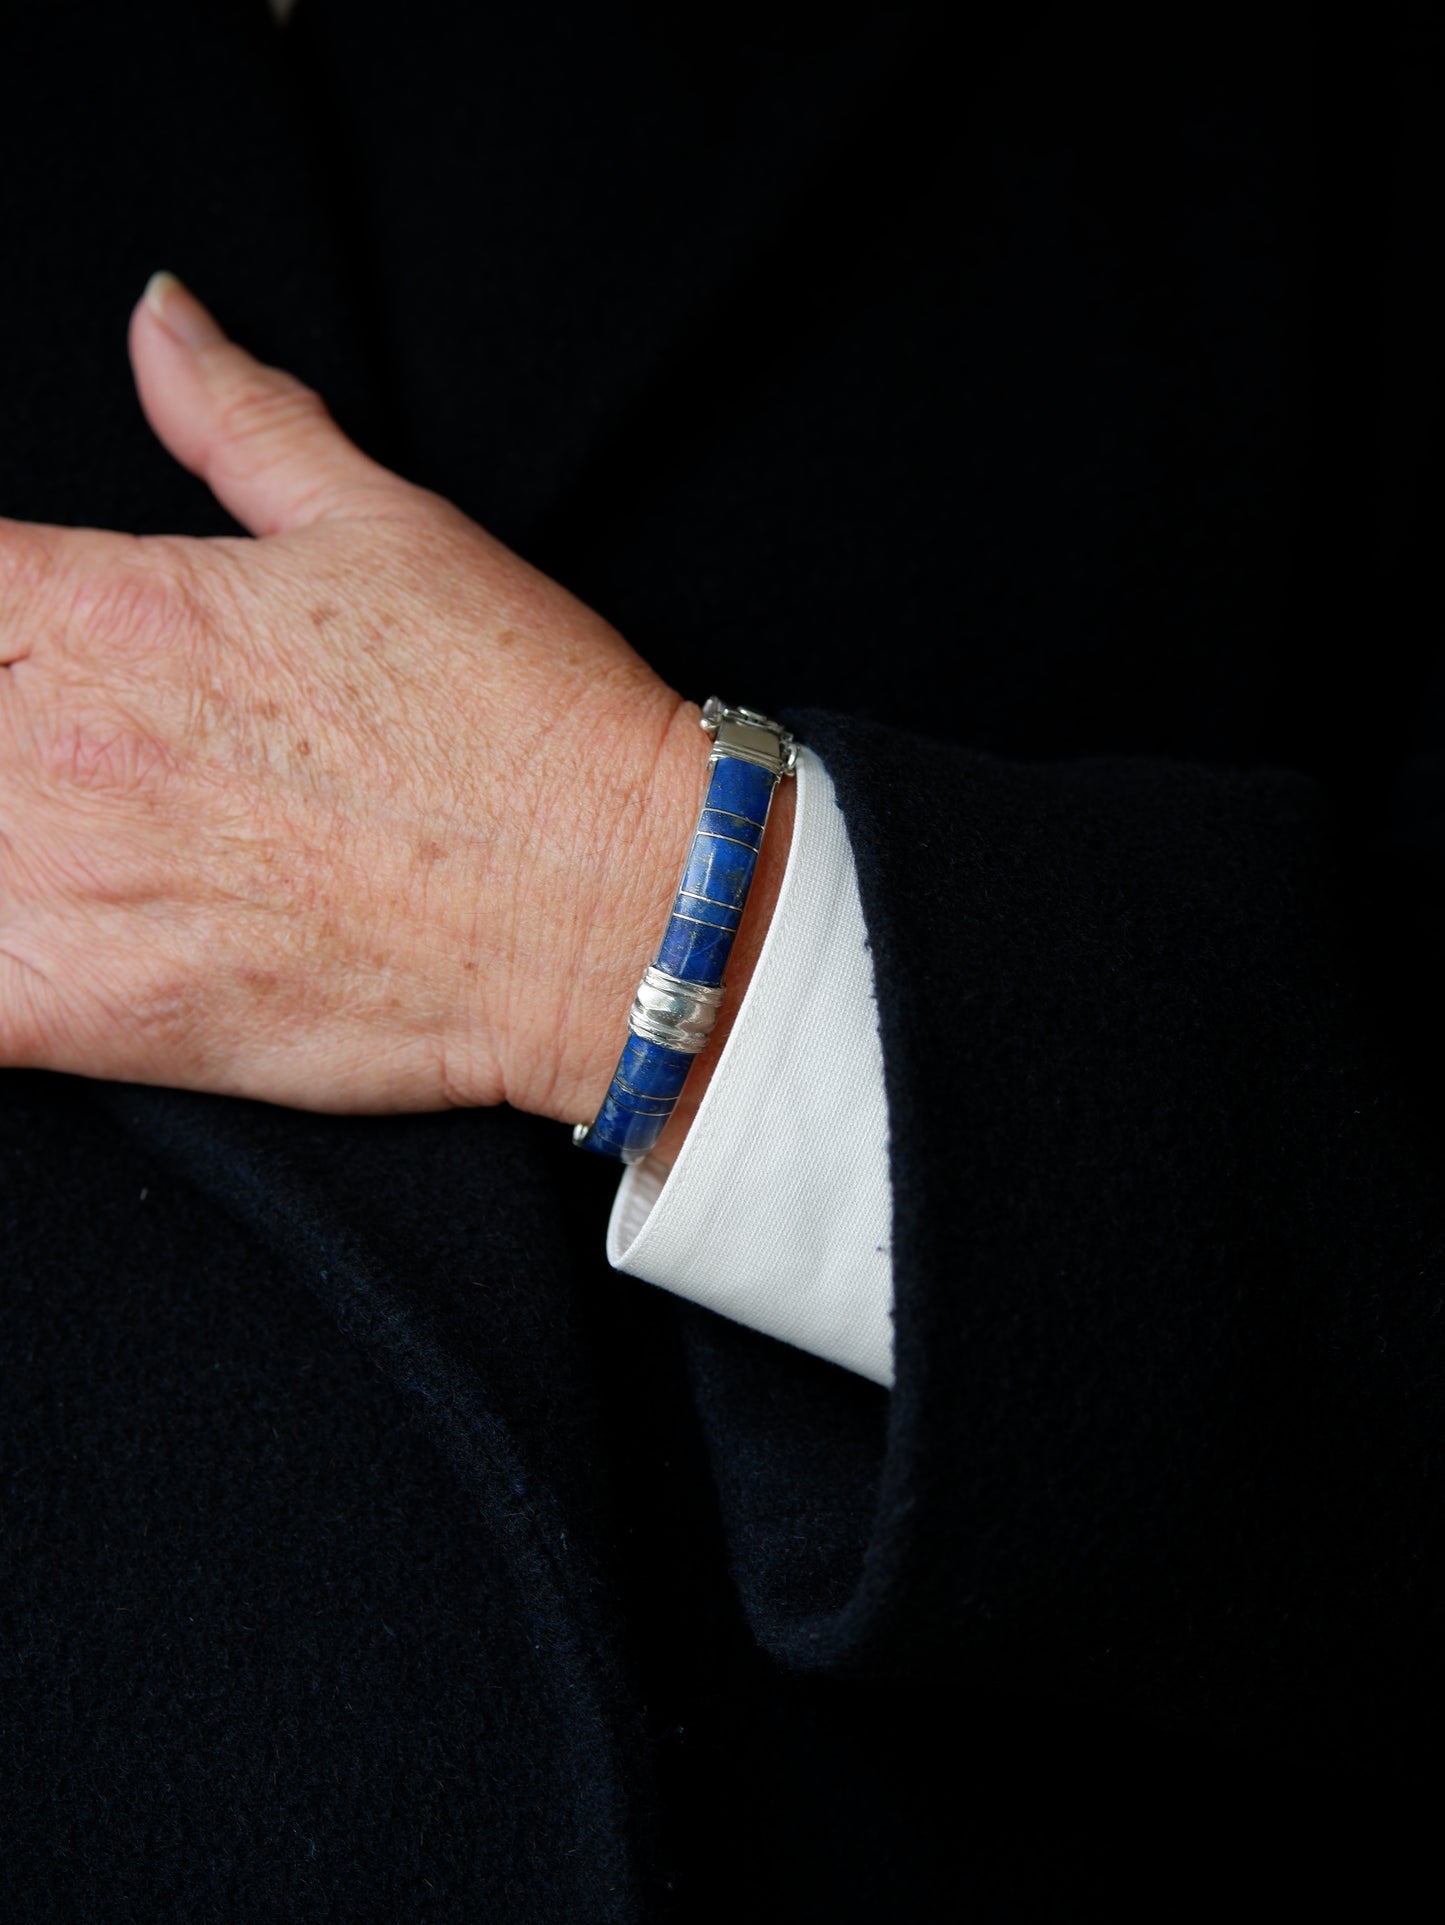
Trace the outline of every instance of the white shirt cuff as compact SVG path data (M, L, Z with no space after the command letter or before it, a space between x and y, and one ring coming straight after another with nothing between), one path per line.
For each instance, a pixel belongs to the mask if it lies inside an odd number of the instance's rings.
M625 1171L613 1206L606 1248L611 1265L884 1384L892 1385L892 1201L888 1159L888 1122L872 963L850 844L829 773L815 752L799 750L794 834L774 914L744 1000L688 1135L671 1172L651 1157Z

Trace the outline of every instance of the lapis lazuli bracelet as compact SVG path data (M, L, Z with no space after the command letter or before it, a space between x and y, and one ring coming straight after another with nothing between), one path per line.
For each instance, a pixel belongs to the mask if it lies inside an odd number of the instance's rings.
M572 1136L577 1146L631 1165L653 1148L677 1102L694 1059L707 1042L723 997L725 970L750 889L773 795L778 781L794 772L797 751L793 736L771 719L710 697L702 710L701 725L714 739L704 800L664 934L654 962L646 969L629 1017L629 1034L610 1085L594 1121L577 1125Z

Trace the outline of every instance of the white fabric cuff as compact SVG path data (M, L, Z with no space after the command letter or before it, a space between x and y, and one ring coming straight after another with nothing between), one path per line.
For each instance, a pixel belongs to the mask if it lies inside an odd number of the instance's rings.
M884 1384L892 1384L891 1194L887 1114L872 962L847 832L828 771L814 752L799 750L794 834L775 911L745 998L688 1135L671 1171L651 1157L625 1171L611 1212L606 1251L613 1266Z

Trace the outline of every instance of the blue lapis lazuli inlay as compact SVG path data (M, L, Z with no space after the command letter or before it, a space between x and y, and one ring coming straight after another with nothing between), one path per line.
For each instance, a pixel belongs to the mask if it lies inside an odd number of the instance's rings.
M692 1056L684 1052L669 1049L631 1034L619 1062L616 1075L637 1097L675 1103L693 1060Z
M721 985L734 938L733 931L691 921L675 913L670 920L658 953L657 967L669 974L689 982L710 986Z
M732 842L721 842L700 834L688 856L674 908L700 921L736 930L758 855Z
M725 758L714 764L704 804L705 808L725 810L757 824L765 823L775 778L771 772L760 766L732 758Z
M711 986L720 986L757 863L757 851L772 794L774 777L762 767L728 758L713 764L699 826L656 960L657 967L683 980Z
M727 757L713 763L694 841L655 962L657 968L687 983L720 986L748 895L776 778L762 767ZM638 1161L653 1148L671 1114L693 1062L693 1056L630 1034L600 1112L582 1140L583 1147L629 1164Z
M703 808L698 827L700 834L705 833L741 842L755 849L761 844L762 828L751 821L728 811Z
M693 1062L691 1055L630 1035L606 1096L582 1146L597 1153L629 1163L639 1160L655 1145L672 1111Z

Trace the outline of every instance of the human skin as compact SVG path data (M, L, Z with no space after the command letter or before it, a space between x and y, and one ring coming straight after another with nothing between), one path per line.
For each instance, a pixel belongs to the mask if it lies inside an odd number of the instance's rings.
M142 407L163 445L210 487L250 538L148 537L0 522L0 1064L234 1094L307 1109L376 1113L506 1103L566 1123L591 1118L608 1086L636 983L657 946L696 816L708 749L696 705L668 687L606 622L442 499L379 467L344 437L313 392L244 352L172 276L156 276L132 315L128 345ZM670 1161L685 1134L755 961L777 893L791 830L792 784L782 784L730 973L724 1014L657 1152Z

